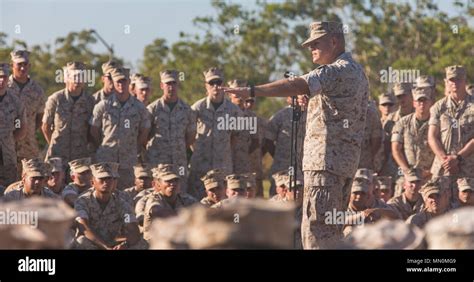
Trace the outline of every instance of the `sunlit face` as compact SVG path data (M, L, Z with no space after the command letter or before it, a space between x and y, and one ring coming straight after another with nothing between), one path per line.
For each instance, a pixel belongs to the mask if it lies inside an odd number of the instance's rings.
M227 188L226 190L226 194L228 198L238 197L236 196L244 197L246 193L246 190L244 189L239 188L237 189L231 189Z
M145 105L148 105L149 103L149 98L151 95L151 88L147 87L148 88L144 88L138 89L140 88L135 89L135 92L137 99Z
M432 101L423 97L415 101L413 101L413 105L415 109L415 111L418 115L423 116L428 115L430 110L431 104L432 106Z
M458 192L458 196L460 203L464 204L465 205L474 205L474 197L472 197L473 190L466 190L464 191L460 191Z
M413 99L411 94L403 94L401 95L397 95L396 97L398 102L400 106L401 111L405 113L409 112L412 108Z
M179 191L179 178L174 178L176 179L173 179L165 181L164 180L160 181L160 184L161 188L160 193L166 197L171 197L176 195Z
M223 100L224 95L224 91L220 88L223 82L219 79L214 79L205 84L207 94L212 102L219 103Z
M357 191L351 193L350 201L354 207L355 207L359 210L363 210L366 209L368 203L369 197L368 193L361 191Z
M114 190L115 183L115 179L111 177L98 178L94 177L92 178L92 183L95 190L96 191L101 193L102 194L111 194Z
M12 68L13 76L18 79L26 79L29 73L30 67L31 66L29 62L13 62L12 64Z
M45 187L47 180L47 178L38 176L39 177L35 177L24 175L26 176L22 179L24 187L25 193L29 195L40 195L43 187Z
M322 37L315 40L308 45L308 49L311 51L313 63L321 65L331 63L335 44L333 37L329 36L330 35L326 35Z
M406 196L410 198L414 198L417 197L417 193L418 194L422 184L421 181L413 181L411 182L405 181L404 186L404 192Z
M71 177L74 183L75 183L80 186L90 186L92 185L91 180L92 182L92 174L90 170L86 170L86 171L79 173L73 173Z
M392 103L386 103L379 105L379 109L383 116L387 116L388 115L392 112L394 111L394 104Z
M455 78L445 79L445 85L447 92L447 94L455 93L456 94L460 94L461 92L465 92L466 86L466 79L464 78L459 77Z
M114 87L117 93L120 94L126 94L128 93L129 85L129 79L123 78L122 79L114 81L113 80Z
M242 110L244 110L245 109L244 102L243 98L239 96L234 94L230 94L229 96L232 103L237 106Z
M224 187L220 185L218 187L206 190L207 195L209 199L210 199L215 203L219 202L224 199L225 199L226 195L226 191Z
M152 178L148 177L142 177L144 176L137 178L135 178L135 185L139 191L140 190L141 190L152 187Z
M178 83L174 81L169 81L171 82L164 83L160 83L160 88L161 88L163 92L163 96L168 100L174 102L178 99L178 95L179 85Z
M440 213L441 211L441 195L437 193L434 193L430 195L425 200L425 206L429 212L436 214Z

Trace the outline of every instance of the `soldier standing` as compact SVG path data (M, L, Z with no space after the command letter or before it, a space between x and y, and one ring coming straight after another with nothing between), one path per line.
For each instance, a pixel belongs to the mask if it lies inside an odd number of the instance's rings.
M193 151L190 162L190 173L187 191L196 198L199 199L205 196L205 190L203 184L200 179L206 172L214 168L222 169L224 176L233 173L232 149L239 132L230 127L230 123L225 122L243 116L242 111L236 106L226 99L224 99L224 93L220 86L223 84L224 77L222 71L214 67L204 72L205 84L207 93L207 97L201 99L191 106L192 110L195 112L197 123L197 129L196 139L192 147Z
M117 188L121 190L133 186L134 180L133 167L138 161L138 154L146 142L150 127L150 122L149 115L144 105L129 93L129 69L119 68L112 71L112 79L114 83L115 93L111 99L99 102L94 108L91 120L91 128L90 132L98 148L96 154L96 159L100 162L116 162L120 164L118 173L120 177Z
M367 78L361 66L353 60L351 54L345 51L345 44L342 24L337 22L315 22L310 25L311 31L311 37L302 45L311 49L313 62L322 66L301 77L293 77L260 86L226 90L229 92L245 96L262 96L283 97L301 94L306 94L310 96L308 108L303 160L304 182L305 187L303 203L302 236L304 249L330 248L341 239L342 235L340 228L336 225L325 224L325 212L335 209L342 211L345 207L346 200L343 196L348 194L359 160L367 110L368 95L369 95Z
M119 64L115 61L108 61L102 65L102 73L103 73L101 78L103 83L103 88L93 94L94 101L94 105L98 103L103 100L110 99L110 98L113 94L114 90L114 87L111 75L114 69L119 67Z
M14 94L11 90L7 88L7 84L9 72L9 67L7 63L0 63L0 168L3 172L5 181L5 186L9 185L17 180L17 154L15 148L15 142L24 138L27 133L27 128L26 113L23 104L18 96Z
M456 179L459 177L474 177L474 96L467 95L465 88L466 80L466 72L464 67L460 66L450 66L446 68L446 75L445 84L448 95L435 103L431 109L430 114L428 137L429 144L435 156L431 169L432 176L449 176L450 182L451 198L454 199L457 194L456 187Z
M12 68L13 72L10 76L8 82L8 90L19 97L22 102L25 109L26 118L25 122L26 130L26 137L16 142L17 160L17 166L19 171L19 175L21 175L21 160L24 158L35 158L39 156L39 150L38 143L36 139L36 132L41 126L41 122L43 115L46 101L46 97L43 90L38 83L29 76L29 73L31 65L29 61L29 52L24 50L18 50L11 53Z
M145 157L146 162L154 165L163 164L172 164L178 171L180 178L182 191L187 191L188 164L187 153L187 149L193 144L196 133L196 121L195 114L189 105L179 98L179 90L180 86L178 77L179 73L175 70L166 70L160 73L161 82L160 84L163 94L161 98L156 100L147 107L151 120L150 138L147 143Z
M52 94L48 97L42 122L42 129L44 137L49 144L46 159L53 157L61 157L63 161L67 162L75 159L89 157L88 144L88 136L89 126L88 122L91 117L92 111L94 104L93 98L84 89L85 83L84 79L85 69L85 65L80 62L70 62L64 69L65 88Z

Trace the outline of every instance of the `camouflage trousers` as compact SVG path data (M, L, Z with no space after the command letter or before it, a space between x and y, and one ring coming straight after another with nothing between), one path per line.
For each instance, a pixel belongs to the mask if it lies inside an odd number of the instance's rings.
M339 176L326 171L304 171L304 180L303 211L301 229L302 243L304 249L324 249L335 248L342 238L342 226L336 224L336 222L332 223L327 223L326 218L336 211L342 211L346 210L350 193L350 188L352 183L352 179Z

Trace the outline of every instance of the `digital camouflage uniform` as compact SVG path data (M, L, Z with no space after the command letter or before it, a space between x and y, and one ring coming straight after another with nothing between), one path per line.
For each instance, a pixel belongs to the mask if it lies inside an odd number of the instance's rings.
M398 211L401 216L402 219L405 220L410 216L416 213L421 212L424 206L424 203L422 197L420 196L416 202L412 204L407 199L404 193L400 195L392 198L386 203L390 206Z
M94 194L94 190L91 189L80 196L75 203L75 209L78 217L88 220L88 224L92 231L108 244L115 245L116 243L115 239L119 236L121 231L127 223L132 223L136 222L135 214L132 207L120 197L113 193L109 201L104 208L101 207ZM76 240L78 245L77 248L82 249L91 249L98 248L88 239L84 235L80 235Z
M377 109L375 105L372 101L369 101L367 111L367 116L364 136L358 168L366 168L370 169L375 170L375 166L374 163L375 159L375 155L373 155L373 151L371 142L374 138L380 140L380 144L382 145L383 134L383 130L380 121L380 116Z
M150 121L148 113L144 105L131 95L122 107L121 104L115 94L111 99L102 101L97 104L94 109L91 121L91 125L100 129L102 133L102 142L96 153L96 160L99 162L116 162L120 164L119 174L118 189L123 189L132 186L134 180L132 167L137 163L138 147L138 136L140 130L150 128Z
M291 123L292 125L292 110L291 106L287 106L280 110L271 117L266 127L265 138L275 143L275 150L272 165L270 171L271 174L284 170L289 170L290 165ZM305 136L307 113L305 110L302 114L298 123L297 150L298 158L298 169L297 173L298 177L302 176L302 166L303 144Z
M242 116L242 111L236 106L226 99L222 103L216 111L207 96L197 102L191 107L196 114L197 122L197 130L196 139L193 146L193 154L190 161L190 175L188 183L189 188L187 192L196 198L201 198L205 196L203 184L200 179L206 172L214 168L218 168L222 170L224 174L231 174L233 170L232 152L231 139L235 138L239 131L218 128L219 120L224 120L226 116L236 118Z
M17 179L17 154L15 148L15 144L14 131L18 128L15 126L26 126L26 113L23 104L19 98L8 89L7 89L0 104L0 168L3 172L5 180L5 187L12 183Z
M178 170L181 182L181 187L182 191L187 191L188 164L186 140L191 136L196 136L196 117L190 106L180 99L178 99L177 103L172 110L164 101L162 97L149 105L147 109L151 117L151 123L150 138L146 147L146 162L156 165L159 164L173 164Z
M304 142L304 153L303 160L304 182L303 215L301 228L303 247L307 249L330 248L341 239L342 235L341 229L336 225L325 224L325 212L335 210L344 211L344 195L350 188L352 178L356 171L360 155L366 117L369 92L367 78L361 66L353 60L351 54L346 52L342 54L331 64L323 65L303 76L309 87L310 95L307 113L306 134ZM330 32L342 33L342 24L334 22L315 22L310 25L311 33L310 41Z

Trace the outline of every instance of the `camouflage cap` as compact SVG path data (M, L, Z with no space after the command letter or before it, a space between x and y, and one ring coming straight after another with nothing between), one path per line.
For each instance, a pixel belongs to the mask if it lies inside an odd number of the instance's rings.
M465 177L461 178L460 178L457 180L458 190L462 192L470 190L470 191L474 191L474 178L470 178Z
M25 50L15 50L10 53L11 58L12 62L16 63L27 62L29 61L29 58L30 52L29 52Z
M417 181L421 181L423 180L422 175L421 169L417 168L411 168L410 170L405 173L404 172L404 177L406 181L411 182Z
M243 87L247 87L248 86L248 82L245 80L241 80L235 79L233 80L228 82L228 86L231 88Z
M222 81L224 80L223 72L219 69L215 67L212 67L207 70L203 72L203 74L205 78L205 82L207 83L215 79L218 79Z
M139 73L135 73L131 75L130 76L130 84L133 85L135 84L138 79L144 77L144 75Z
M44 177L43 169L42 165L43 163L40 159L36 158L32 159L23 159L22 162L22 169L23 173L30 177Z
M386 104L390 104L394 105L396 102L395 97L390 93L385 93L379 96L379 104L382 105Z
M452 65L454 66L449 66L445 68L446 74L446 79L456 78L465 79L467 75L464 67L460 65Z
M130 71L128 68L119 67L121 68L116 68L111 72L111 76L113 81L118 81L122 79L129 79L129 75Z
M256 248L260 249L265 248L275 248L290 249L293 245L293 237L296 224L294 217L294 205L287 203L276 203L264 200L258 199L249 200L245 199L236 199L228 204L219 209L209 209L198 205L189 209L183 209L182 213L186 213L188 226L186 240L191 249L225 248L248 249ZM239 224L234 223L228 219L233 218L234 214L239 214Z
M138 164L133 167L134 169L134 174L135 178L146 177L152 178L153 177L150 164L145 163L141 163L143 164Z
M117 61L110 60L102 64L102 71L103 75L106 75L112 73L114 69L121 67Z
M218 175L220 174L215 174L209 175L207 174L202 177L201 176L201 180L204 184L206 190L208 190L219 187L220 185L222 188L222 184L223 180L221 176Z
M426 239L428 245L428 249L474 249L474 217L472 216L474 213L474 207L464 207L456 209L432 219L425 225Z
M317 21L319 22L314 22L309 25L310 32L310 36L309 37L306 41L302 43L302 47L306 47L311 43L327 34L343 34L343 27L342 23L338 22L330 21Z
M392 177L390 176L376 176L375 179L375 187L376 189L385 190L391 190L392 188Z
M0 63L0 76L9 76L10 74L10 67L8 63Z
M118 173L119 164L114 162L102 162L100 163L93 164L90 166L92 173L92 175L96 178L100 179L101 178L109 178L107 177L117 178L119 174Z
M69 162L68 162L71 172L76 173L82 173L86 171L90 170L91 160L91 159L89 156L88 158L84 158L73 160Z
M419 76L418 76L415 81L415 88L422 88L427 87L434 88L435 86L435 81L433 76L423 75Z
M426 88L426 87L424 88L414 88L412 92L413 98L416 102L417 101L422 98L424 98L430 100L432 99L433 90L430 88Z
M85 70L86 68L85 64L82 62L74 61L72 62L68 62L64 68L66 71L70 71Z
M368 181L369 183L373 183L373 180L374 174L373 170L365 168L359 168L356 172L354 179L364 179Z
M151 88L151 78L149 77L144 76L137 78L135 81L135 85L137 89L142 89Z
M274 179L275 183L276 186L279 187L284 185L285 186L288 188L290 186L289 179L288 171L286 170L281 170L283 171L279 171L273 174L272 177Z
M246 189L247 185L244 176L239 174L233 174L226 176L226 184L228 189Z
M247 173L242 175L245 177L246 185L246 187L249 188L255 187L257 186L256 181L256 173Z
M64 167L63 165L62 158L58 157L53 157L55 158L50 158L45 161L50 164L52 167L52 172L57 172L64 171Z
M382 219L374 224L362 226L354 229L354 230L347 238L345 242L351 247L359 249L420 249L424 247L424 232L414 225L407 225L403 220L392 220Z
M357 192L361 192L368 193L370 189L370 184L367 179L362 178L358 178L353 181L351 189L351 193Z
M151 170L154 178L159 179L165 181L169 181L175 179L179 179L179 177L175 172L175 170L174 165L170 164L161 164Z
M179 76L179 72L176 70L165 70L161 72L160 73L160 79L162 83L174 82L178 82L179 81L178 76Z
M411 95L413 86L411 83L395 83L393 87L393 93L396 95L394 96L407 95Z
M439 181L433 181L431 180L422 186L422 187L419 192L422 196L424 200L428 199L429 196L433 194L441 194L441 193L443 190L443 186L441 182Z

